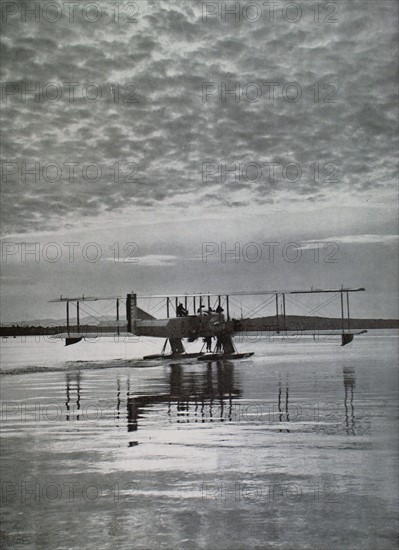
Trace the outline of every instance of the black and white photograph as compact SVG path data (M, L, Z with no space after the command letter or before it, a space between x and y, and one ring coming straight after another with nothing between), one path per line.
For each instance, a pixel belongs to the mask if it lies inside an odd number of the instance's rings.
M9 550L252 550L398 550L399 489L398 354L398 0L1 0L0 88L1 150L0 547Z

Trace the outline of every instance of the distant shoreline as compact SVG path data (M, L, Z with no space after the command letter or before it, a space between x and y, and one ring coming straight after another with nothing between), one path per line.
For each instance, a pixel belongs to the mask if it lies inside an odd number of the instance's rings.
M347 318L343 323L341 318L336 318L297 316L290 315L285 317L279 316L263 317L251 319L234 319L230 321L230 326L235 332L256 331L276 332L277 331L309 331L342 330L343 327L346 331L354 329L359 330L384 329L399 329L399 319L350 319L349 327ZM53 335L66 332L67 328L65 324L58 324L54 326L45 326L13 323L11 326L0 326L0 337L38 335ZM80 324L80 332L83 333L97 334L113 332L117 333L117 328L113 325L106 326L102 324L101 326L84 324ZM71 320L70 329L71 332L77 332L76 321ZM124 333L128 328L120 326L119 330Z

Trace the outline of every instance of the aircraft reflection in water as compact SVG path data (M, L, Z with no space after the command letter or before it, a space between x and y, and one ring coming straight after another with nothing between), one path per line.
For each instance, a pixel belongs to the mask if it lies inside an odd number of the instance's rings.
M215 363L210 363L202 370L188 371L182 364L171 364L168 369L168 393L131 395L130 378L126 379L126 388L122 391L121 378L117 377L116 407L114 418L117 427L126 420L128 433L137 431L140 421L144 419L157 423L156 415L159 415L159 424L167 419L168 423L203 423L210 422L239 421L244 410L257 405L246 404L245 399L240 400L242 393L239 382L235 378L234 365L227 361L219 361ZM262 416L255 414L257 421L262 420L266 423L277 422L284 424L279 431L290 433L286 423L312 419L328 419L344 426L347 435L355 435L354 391L356 382L355 369L344 366L343 371L343 412L341 403L321 403L317 413L314 409L309 417L309 411L301 410L295 403L291 403L291 418L290 414L289 389L288 381L283 382L279 378L276 401L270 405L271 415ZM66 373L66 413L65 417L67 421L78 421L85 418L84 409L81 403L81 373ZM166 405L165 409L154 410L155 405ZM251 421L250 415L245 416L246 421ZM263 412L267 411L265 406Z
M279 379L278 402L279 422L285 422L283 421L290 422L289 411L289 389L287 384L285 391L285 403L283 404L281 379L280 381ZM280 429L279 432L285 431L289 433L291 431L288 429L284 430Z
M346 432L351 435L355 435L355 426L354 403L355 373L355 369L348 367L343 367L343 377L345 394L344 399L345 416L345 420Z
M81 390L80 386L81 380L81 376L80 372L75 373L66 373L66 400L65 404L66 408L66 419L67 421L71 420L71 416L73 416L73 419L80 420L81 414L80 416L81 404L80 405ZM75 414L75 408L73 404L71 406L71 392L76 391L76 417Z
M214 369L215 363L209 363L202 371L188 372L179 364L171 364L168 383L169 393L131 395L130 378L126 379L126 395L124 399L121 384L121 380L118 375L117 380L116 409L114 416L117 427L122 419L127 418L127 428L129 432L138 430L138 420L143 417L143 410L157 404L167 404L167 416L171 422L176 415L176 422L203 422L216 420L221 421L233 419L233 399L241 396L241 391L236 385L234 378L234 367L229 361L218 361ZM92 401L88 404L81 404L81 386L83 375L79 372L66 374L66 381L65 420L70 421L78 421L90 417L94 420L96 414L94 410L90 416L88 409ZM126 398L126 406L122 403Z
M129 392L129 382L127 390L127 417L128 431L135 431L138 427L138 419L142 417L140 413L146 408L158 403L167 403L167 416L170 421L174 420L178 423L224 421L233 419L233 398L240 397L241 391L235 386L234 377L234 368L231 363L218 361L215 370L210 362L203 373L186 372L180 364L170 364L169 383L169 394L153 395L131 396ZM120 412L120 401L117 400L117 419Z
M354 391L356 379L355 373L355 369L350 367L344 366L343 371L344 397L343 403L344 405L344 419L345 430L348 435L355 435ZM340 422L342 417L340 403L317 403L315 408L310 416L304 411L298 412L297 406L293 404L293 415L295 419L305 419L306 416L315 420L321 419L322 420L326 419L332 421ZM282 423L286 423L290 422L289 402L289 388L286 382L285 389L280 378L278 386L278 401L277 405L278 415L278 421ZM279 432L290 432L290 429L280 429Z

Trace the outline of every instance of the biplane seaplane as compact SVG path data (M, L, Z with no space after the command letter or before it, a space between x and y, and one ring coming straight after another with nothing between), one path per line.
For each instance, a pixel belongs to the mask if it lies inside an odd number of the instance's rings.
M275 303L275 314L272 325L264 330L279 334L291 330L287 322L286 300L297 295L314 295L329 294L326 303L340 297L342 326L341 339L341 346L351 343L355 335L366 331L354 333L350 327L349 297L351 293L364 291L364 288L344 288L339 289L279 290L232 292L225 294L196 293L170 296L164 295L139 296L133 292L124 297L119 296L109 297L91 297L85 296L69 298L61 297L50 302L64 302L66 306L66 333L56 334L55 338L64 338L66 346L78 343L83 339L102 337L129 337L133 336L162 338L166 340L160 354L144 356L144 359L166 359L184 357L206 361L221 359L238 359L250 357L253 353L240 353L236 350L233 338L235 333L242 331L245 319L242 315L240 320L231 317L231 303L239 297L247 296L267 298L251 310L258 314L261 308ZM115 318L114 322L104 321L95 327L82 326L80 319L82 302L115 301ZM138 300L161 300L161 307L166 314L165 318L157 318L138 306ZM187 353L182 340L193 342L202 338L207 347L206 352ZM125 302L126 307L126 319L120 319L120 307ZM75 307L76 317L71 319L71 306ZM168 343L170 348L167 353Z

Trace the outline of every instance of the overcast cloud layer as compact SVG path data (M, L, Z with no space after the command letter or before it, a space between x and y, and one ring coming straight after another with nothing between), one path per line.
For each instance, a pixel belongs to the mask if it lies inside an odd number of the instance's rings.
M34 297L44 299L43 278L55 293L72 287L105 292L113 266L112 285L127 291L133 273L137 290L150 285L154 292L189 290L181 265L190 270L193 285L221 286L225 276L229 288L240 285L249 263L235 265L236 272L197 268L203 241L262 241L296 242L305 251L309 240L340 242L340 267L328 272L316 268L315 283L370 284L375 301L371 311L378 311L379 296L385 305L379 313L383 317L395 286L395 255L397 163L397 3L393 1L338 1L333 16L321 4L318 23L308 1L297 2L303 12L294 24L295 11L282 11L288 2L277 2L273 22L263 2L254 4L262 11L241 10L250 3L240 2L240 21L229 15L224 22L221 3L189 1L138 1L134 22L123 21L129 15L120 3L119 22L115 21L116 3L98 1L84 13L80 6L72 18L64 2L44 12L47 2L15 2L3 19L2 54L2 234L8 242L33 241L62 243L74 239L81 243L96 239L104 251L90 289L84 288L88 264L75 264L69 288L59 268L63 261L30 266L10 257L3 264L7 315L12 317L15 298L29 275L32 316L37 314ZM109 247L114 241L140 243L142 263L128 275L116 270ZM310 284L314 262L288 275L285 261L269 283ZM30 14L24 22L24 6L32 9L39 4L38 21ZM39 176L23 175L24 164L29 170L38 162ZM223 85L230 90L236 87L240 95L220 96ZM262 284L260 272L247 282L250 288ZM29 92L36 84L40 102ZM237 171L223 176L224 165ZM74 100L67 83L75 83ZM276 163L273 179L269 163ZM153 221L167 225L148 227ZM91 101L100 88L102 96ZM274 81L274 99L269 93Z

